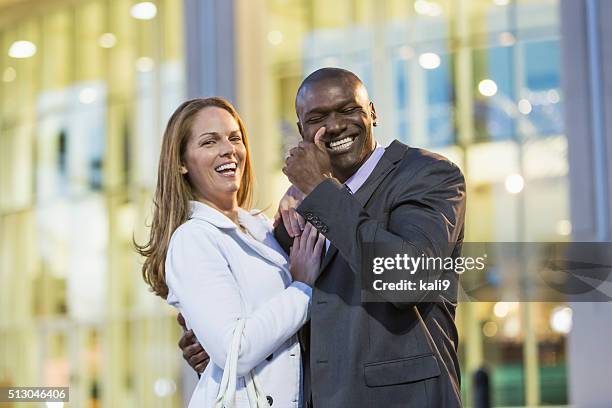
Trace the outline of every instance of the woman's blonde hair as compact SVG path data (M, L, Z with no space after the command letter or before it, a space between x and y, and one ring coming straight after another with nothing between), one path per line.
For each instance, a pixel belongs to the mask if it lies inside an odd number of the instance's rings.
M186 174L181 174L180 168L183 164L185 149L191 133L191 128L196 114L204 108L215 107L223 109L230 113L238 124L246 150L245 166L237 196L239 206L247 209L251 207L253 179L248 141L243 122L234 108L229 102L219 97L210 97L190 100L183 103L175 110L168 122L163 137L158 168L158 177L156 189L153 200L154 211L149 240L145 245L134 244L138 253L146 258L142 268L143 277L154 293L165 299L168 294L168 288L165 281L165 260L170 239L175 230L189 218L190 214L189 200L195 199Z

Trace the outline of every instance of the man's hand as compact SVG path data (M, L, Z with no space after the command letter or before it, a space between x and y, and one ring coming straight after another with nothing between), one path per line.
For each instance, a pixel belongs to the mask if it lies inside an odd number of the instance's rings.
M278 210L275 216L274 227L276 227L282 221L289 236L293 238L300 235L304 229L305 225L305 221L301 215L295 210L300 204L304 197L304 195L296 186L291 186L280 200Z
M183 316L179 313L177 316L177 321L183 329L183 334L179 341L178 345L183 353L183 357L191 367L195 370L198 375L201 375L207 366L210 360L209 356L200 344L194 334L192 330L187 330Z
M290 150L289 155L286 160L283 172L288 177L289 181L303 193L307 195L320 183L328 178L332 178L332 171L331 162L326 150L324 143L321 139L325 132L325 127L321 127L314 136L314 143L304 141L300 142L298 146Z

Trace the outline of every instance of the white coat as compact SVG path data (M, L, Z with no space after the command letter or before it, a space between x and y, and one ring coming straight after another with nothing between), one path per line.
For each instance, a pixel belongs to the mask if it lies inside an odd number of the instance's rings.
M238 214L240 222L249 233L243 233L232 221L220 212L203 203L191 201L192 217L175 231L170 241L165 263L166 281L169 291L167 301L182 313L187 323L212 359L201 377L189 403L190 408L211 408L217 396L234 329L239 318L247 318L238 355L236 407L249 407L243 376L253 368L272 407L293 408L302 406L301 386L302 380L300 348L296 333L307 320L312 288L301 282L292 282L287 257L273 236L271 223L262 215L253 215L241 208Z

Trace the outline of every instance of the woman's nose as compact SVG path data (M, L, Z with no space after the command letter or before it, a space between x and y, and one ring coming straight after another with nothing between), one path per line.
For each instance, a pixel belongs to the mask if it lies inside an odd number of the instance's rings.
M226 139L224 139L221 144L220 153L221 156L225 156L230 155L235 153L235 146L230 140Z

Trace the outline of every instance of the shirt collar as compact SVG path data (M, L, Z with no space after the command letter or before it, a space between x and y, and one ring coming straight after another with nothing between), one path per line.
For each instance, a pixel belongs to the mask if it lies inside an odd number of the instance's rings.
M348 188L350 192L354 194L362 186L373 171L376 166L383 155L385 150L385 148L376 141L376 146L374 150L364 164L344 183Z

